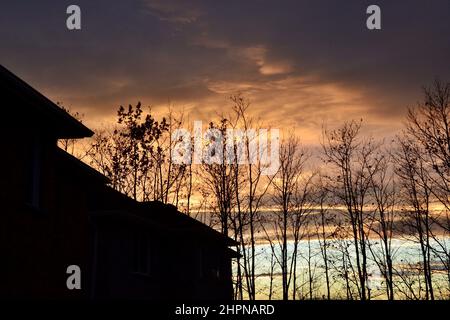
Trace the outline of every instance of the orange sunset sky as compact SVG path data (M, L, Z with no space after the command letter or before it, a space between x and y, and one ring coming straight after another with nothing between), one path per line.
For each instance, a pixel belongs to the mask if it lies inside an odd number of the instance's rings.
M449 0L419 1L377 1L382 10L382 30L370 31L365 27L367 1L158 1L142 0L120 1L80 1L76 3L82 11L82 30L68 31L65 24L68 1L11 2L1 5L0 15L1 63L51 99L84 114L84 122L90 127L95 128L114 119L118 106L141 102L152 107L156 117L170 104L176 109L184 109L192 120L211 121L217 112L227 112L230 108L229 95L240 92L252 100L252 113L274 127L284 128L295 127L305 144L319 143L322 124L333 126L349 119L364 119L365 132L378 136L390 136L401 128L406 109L421 99L421 86L429 84L437 77L447 81L450 77L450 24L446 15L450 10Z

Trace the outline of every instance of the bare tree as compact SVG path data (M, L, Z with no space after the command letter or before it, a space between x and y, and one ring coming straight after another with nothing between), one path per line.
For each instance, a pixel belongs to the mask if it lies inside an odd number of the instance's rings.
M139 102L136 106L119 107L117 117L117 124L113 127L98 130L87 153L87 161L97 169L110 178L112 187L136 200L144 201L153 200L180 205L180 196L188 199L187 206L190 207L190 201L193 185L193 176L191 164L175 164L172 159L172 152L177 141L173 140L172 133L184 124L183 112L176 116L170 109L167 118L163 117L161 121L157 121L149 112L145 112ZM188 208L184 211L189 212Z
M421 148L423 153L418 154L421 158L427 168L427 174L434 188L430 188L430 192L445 206L447 210L450 210L450 199L448 196L450 193L450 83L442 83L437 79L432 87L424 89L424 101L415 108L410 108L408 112L407 123L407 135L416 139L417 143Z
M374 153L379 146L371 138L364 141L358 138L362 124L352 121L344 124L341 128L331 131L324 130L323 139L323 153L325 162L331 166L330 170L334 170L333 176L330 180L334 185L333 189L336 197L345 205L348 221L351 227L356 261L356 266L358 278L358 284L359 296L361 300L370 299L370 288L368 287L367 256L367 215L366 208L368 204L371 179L371 174L369 169L375 167L374 158Z
M268 220L262 223L268 224L274 235L269 235L264 225L262 226L268 238L272 237L276 238L269 242L274 256L281 269L282 285L282 297L284 301L289 299L291 283L293 288L292 293L292 298L296 299L297 259L299 242L302 237L302 230L308 211L308 207L310 203L311 176L309 174L307 178L302 177L305 173L305 164L308 156L301 147L298 139L293 137L289 137L281 143L279 155L280 161L280 167L277 173L272 180L272 201L274 209Z
M421 276L423 272L422 264L418 263L413 263L407 260L402 259L401 263L394 267L393 271L398 280L394 282L394 285L398 294L403 296L404 299L411 300L421 300L423 291L424 280Z
M243 269L245 276L246 286L249 299L253 301L256 297L256 237L260 223L260 211L265 199L273 177L269 177L263 174L266 165L262 160L255 152L259 152L252 148L258 139L250 133L259 131L261 125L253 118L249 114L250 101L244 98L240 95L236 95L231 97L233 105L232 109L236 119L236 128L238 127L246 133L241 136L239 144L242 148L243 153L249 161L245 163L240 163L236 170L235 178L240 177L243 179L236 191L236 197L235 216L239 222L239 227L241 251L243 258Z
M435 232L431 230L433 239L435 244L431 249L442 263L446 270L448 282L448 290L450 293L450 250L446 242L446 240L450 234L450 118L450 83L446 83L436 80L432 86L424 89L424 100L414 108L410 108L408 112L406 133L409 139L414 139L417 143L417 147L421 150L415 154L420 157L423 170L417 174L423 173L426 177L429 183L423 186L428 187L428 192L432 198L441 204L443 209L439 210L433 209L429 218L432 219L438 230Z
M315 183L314 194L316 207L318 204L318 217L313 218L316 229L316 235L319 242L320 250L322 257L325 277L326 293L326 297L329 301L331 298L331 288L329 258L328 248L330 247L328 227L334 219L334 214L331 214L329 210L330 204L330 192L329 188L325 186L325 182L322 176L318 174L318 178Z
M374 245L372 241L368 240L368 247L375 262L382 275L385 280L386 295L389 300L394 300L393 269L393 262L394 250L392 246L392 241L394 233L394 226L397 207L397 193L394 176L394 170L391 165L391 158L384 152L380 151L375 154L374 161L374 166L369 166L368 170L370 177L371 192L375 208L370 223L370 231L376 234L377 241Z
M305 261L307 266L306 273L306 280L302 286L306 284L307 288L307 297L311 300L316 299L317 285L318 280L317 271L317 266L318 264L315 258L319 253L312 250L311 242L312 234L308 232L306 236L307 249L306 253L299 252Z
M423 276L425 280L425 298L428 300L434 300L434 295L431 265L431 246L430 242L431 238L432 221L430 218L430 182L423 163L419 154L420 150L414 142L405 138L399 138L399 150L395 153L396 168L396 172L401 181L405 208L403 216L403 223L406 233L413 237L414 241L419 244L422 261L422 266Z

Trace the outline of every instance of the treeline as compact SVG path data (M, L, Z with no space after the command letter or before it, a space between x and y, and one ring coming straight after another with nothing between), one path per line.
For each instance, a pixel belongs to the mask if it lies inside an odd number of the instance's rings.
M408 110L404 129L390 141L363 135L363 121L350 121L331 129L323 127L320 152L303 147L294 130L282 132L279 147L279 168L275 174L264 175L266 164L261 158L253 157L257 161L241 161L238 149L249 158L254 149L254 136L244 134L239 140L229 134L231 128L249 131L267 128L261 120L252 116L250 101L239 95L231 97L231 106L228 113L217 117L207 125L222 134L221 150L207 150L226 154L233 145L235 161L228 161L224 156L222 162L196 164L173 161L173 152L181 141L175 133L177 129L195 130L182 112L168 111L167 115L159 120L139 104L118 110L117 125L99 130L89 145L76 148L80 157L110 178L112 187L140 201L157 200L175 205L183 212L207 223L240 243L236 250L240 256L234 266L234 299L255 299L259 297L290 299L331 299L335 298L368 300L381 297L387 299L448 299L450 294L450 116L450 83L437 82L425 89L423 101ZM398 248L393 244L397 238L418 248L416 259L399 258ZM259 247L262 241L271 249L262 271ZM70 152L73 141L61 141L62 147ZM372 281L374 273L378 274L379 284L375 290ZM317 253L311 250L312 240L319 244ZM203 144L217 143L214 137L208 137ZM192 138L190 151L194 152L195 144Z

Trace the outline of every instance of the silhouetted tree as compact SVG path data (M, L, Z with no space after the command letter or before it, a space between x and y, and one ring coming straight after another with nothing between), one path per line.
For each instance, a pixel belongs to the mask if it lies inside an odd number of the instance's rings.
M323 152L325 163L331 166L333 171L330 182L334 183L333 189L336 197L345 205L347 215L351 228L356 259L355 260L358 278L358 288L360 299L365 300L370 298L370 289L368 286L367 251L367 217L366 206L368 205L371 180L371 173L370 168L374 168L376 164L373 155L378 146L371 138L363 141L359 138L361 123L353 121L344 124L340 129L329 131L325 130L323 137Z
M374 204L374 211L370 223L370 231L376 234L376 242L368 240L368 247L375 262L385 281L386 295L389 300L394 300L393 269L393 262L394 250L392 247L392 242L394 231L394 225L396 214L396 210L398 210L398 196L394 174L394 170L391 159L386 152L379 150L375 155L373 162L375 166L370 166L368 170L370 177L371 194Z
M319 242L320 250L324 264L323 268L324 268L326 291L326 297L329 301L331 298L331 288L329 258L328 248L330 247L329 235L329 231L327 231L327 227L334 221L334 214L331 213L329 209L330 205L330 198L331 192L327 186L325 181L320 173L314 184L314 204L319 207L318 217L313 218L316 229L316 235Z
M403 197L405 207L402 221L404 226L405 232L410 234L420 246L420 250L422 261L422 266L423 276L425 280L425 299L434 300L434 295L431 265L431 235L432 221L430 217L430 206L431 200L430 185L430 181L423 162L419 156L420 150L414 142L405 138L400 138L398 151L395 153L396 171L402 185Z
M290 291L292 291L292 299L296 299L297 264L298 248L303 232L302 228L304 225L311 203L311 185L312 175L305 174L305 166L308 156L301 147L299 140L293 137L289 137L283 141L280 146L279 157L280 168L272 181L272 200L275 211L271 214L269 220L262 223L270 224L275 243L271 242L272 247L272 251L281 269L282 285L282 294L283 300L289 300ZM270 235L263 225L267 237ZM293 250L288 250L290 246Z
M416 154L421 160L423 171L418 173L425 175L429 183L423 186L428 188L429 195L433 197L432 202L436 201L442 204L443 209L439 210L434 209L429 217L438 228L437 232L431 231L434 244L431 249L446 268L448 283L447 289L450 293L450 249L447 244L446 240L450 235L450 119L450 83L436 80L431 87L424 88L424 100L415 107L408 110L406 134L410 140L414 139L419 150Z

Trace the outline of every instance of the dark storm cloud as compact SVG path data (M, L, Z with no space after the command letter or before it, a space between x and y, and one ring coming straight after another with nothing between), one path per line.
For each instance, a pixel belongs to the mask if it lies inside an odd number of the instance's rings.
M303 1L277 2L222 2L210 9L205 28L211 38L224 39L237 46L265 45L268 52L268 60L289 60L293 66L293 72L300 75L311 74L318 75L325 81L332 81L364 90L373 98L384 97L376 112L396 114L399 109L397 103L406 102L400 96L416 95L421 85L430 82L435 76L446 77L450 76L450 1L376 1L382 7L383 29L379 32L369 32L365 27L365 10L372 1Z
M170 99L175 102L191 103L196 110L206 110L201 106L221 100L224 94L239 90L249 93L261 106L259 111L269 117L277 118L289 115L302 124L318 123L322 112L342 113L347 109L350 117L356 114L398 119L403 115L405 106L420 99L420 87L438 77L449 80L450 32L450 0L420 1L375 1L382 9L382 31L368 31L365 27L365 9L373 2L363 1L159 1L142 0L122 1L84 1L3 1L0 13L0 62L55 99L66 101L88 113L99 115L110 115L119 103L132 103L145 97L147 103L161 104ZM70 32L65 27L66 9L69 4L78 4L82 11L82 31ZM274 105L280 106L275 114Z

